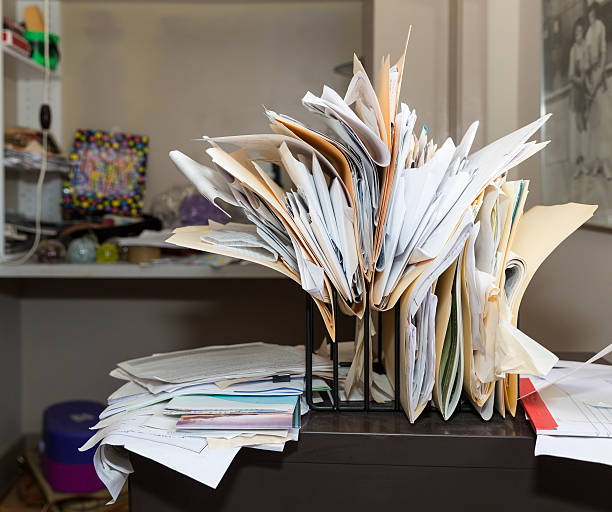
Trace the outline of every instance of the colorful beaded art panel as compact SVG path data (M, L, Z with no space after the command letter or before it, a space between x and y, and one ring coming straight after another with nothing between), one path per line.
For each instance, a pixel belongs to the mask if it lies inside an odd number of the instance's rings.
M111 213L126 216L140 216L142 212L149 137L129 134L106 132L98 130L78 130L75 134L73 146L70 156L71 168L63 190L63 212L66 219L87 217Z

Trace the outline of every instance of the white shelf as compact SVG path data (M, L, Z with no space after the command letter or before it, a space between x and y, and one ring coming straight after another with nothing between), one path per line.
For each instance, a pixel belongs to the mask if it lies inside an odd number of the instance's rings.
M117 263L115 264L26 264L20 265L0 264L0 278L55 278L118 279L250 279L285 278L282 274L262 266L254 264L232 264L216 269L203 265L165 264L141 264Z
M44 75L44 66L42 66L30 58L25 56L3 43L1 45L5 57L6 57L8 67L15 66L16 73L18 77L27 78L35 78L42 79ZM60 74L56 71L50 71L50 78L58 78Z

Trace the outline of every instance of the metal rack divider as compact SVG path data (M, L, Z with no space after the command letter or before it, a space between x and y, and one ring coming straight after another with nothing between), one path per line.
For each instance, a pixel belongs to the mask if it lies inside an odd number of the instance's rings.
M309 407L314 410L355 411L379 411L392 412L401 410L399 390L400 386L400 315L399 302L394 308L394 400L389 404L372 404L370 394L371 351L370 326L371 312L369 306L369 290L366 290L365 300L366 304L364 315L364 399L360 405L347 403L340 400L339 392L339 375L338 346L337 341L330 341L330 350L333 369L332 390L332 399L330 404L313 403L313 387L312 356L314 348L314 339L313 319L314 303L310 295L306 294L306 373L305 377L306 391L306 399ZM334 317L334 324L336 336L338 335L338 319L337 292L332 290L332 305ZM379 314L378 339L378 361L382 366L382 314Z

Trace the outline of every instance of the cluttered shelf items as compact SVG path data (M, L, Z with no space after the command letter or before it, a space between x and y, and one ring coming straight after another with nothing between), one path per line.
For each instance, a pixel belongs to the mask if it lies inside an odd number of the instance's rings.
M547 145L530 139L547 120L548 115L470 154L479 122L471 124L457 145L451 138L436 144L427 126L417 127L417 113L399 100L402 80L413 79L404 55L392 66L388 55L381 62L375 89L358 58L354 57L352 78L344 97L325 85L320 96L307 92L301 102L312 115L310 124L265 109L273 133L205 138L212 167L197 162L176 150L169 157L207 199L216 205L229 222L178 228L167 241L171 244L256 263L276 270L300 284L317 305L332 343L339 343L352 364L339 378L343 400L364 400L364 337L373 335L374 325L364 325L365 311L389 312L400 305L400 401L409 421L415 422L431 400L444 420L450 420L463 395L486 421L497 411L503 416L516 414L519 391L518 374L545 376L559 359L517 328L518 311L525 290L541 263L562 241L592 216L597 206L577 204L535 207L524 213L529 181L508 179L508 172ZM99 442L94 459L97 473L115 498L132 470L124 449L143 455L215 488L241 446L280 451L288 440L297 440L301 415L308 409L300 398L304 390L304 349L259 343L161 354L120 363L111 375L127 382L110 397L93 437L82 449L92 449ZM389 374L370 372L369 388L373 401L385 402L393 395L393 349L382 343L382 363ZM324 401L332 366L326 353L313 355L314 388ZM355 341L340 343L335 333L335 310L356 317ZM273 164L276 177L268 172Z

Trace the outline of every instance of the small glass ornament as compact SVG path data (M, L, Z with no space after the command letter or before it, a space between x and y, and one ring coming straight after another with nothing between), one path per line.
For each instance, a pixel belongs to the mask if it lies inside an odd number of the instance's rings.
M49 264L63 263L66 259L66 250L63 244L58 240L51 239L47 240L43 240L39 245L36 251L36 258L38 263Z
M114 263L119 260L119 252L116 246L111 243L106 242L102 244L97 248L96 253L96 262L105 264Z
M96 260L96 244L88 235L74 240L69 244L68 251L68 259L70 263L94 263Z

